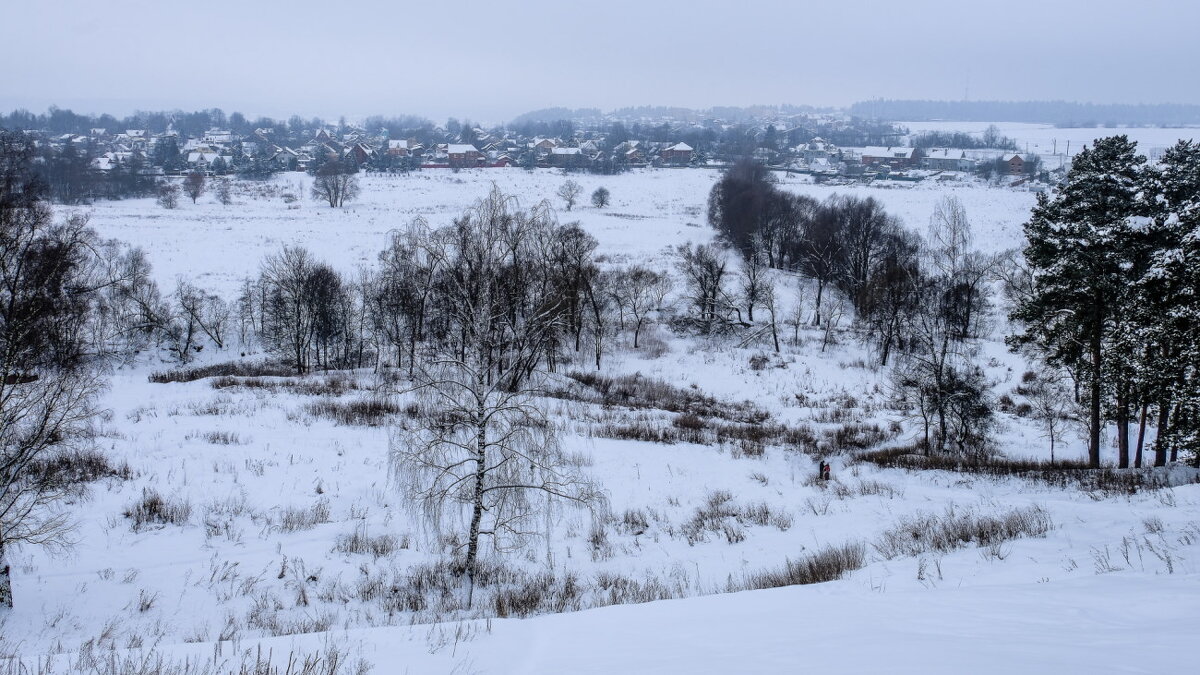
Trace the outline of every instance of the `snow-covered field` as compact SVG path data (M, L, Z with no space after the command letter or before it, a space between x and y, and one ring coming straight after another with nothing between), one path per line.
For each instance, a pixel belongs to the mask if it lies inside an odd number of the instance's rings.
M84 210L101 234L140 245L149 252L160 285L169 289L180 274L211 290L232 296L241 280L256 274L263 257L287 245L302 245L344 272L373 263L389 232L421 216L435 226L449 223L495 185L507 194L517 195L525 207L547 198L557 209L560 222L578 220L598 239L602 251L618 262L629 258L667 266L667 249L690 241L703 242L713 238L705 219L707 194L719 175L716 170L645 170L614 176L575 176L584 188L584 204L567 213L553 193L566 178L560 172L486 169L458 172L431 170L405 175L362 178L362 196L338 210L308 199L311 178L303 173L287 174L267 185L241 183L237 203L226 208L207 195L194 205L185 199L176 211L160 209L151 198L98 203ZM947 192L960 196L972 216L981 248L999 250L1020 245L1020 226L1034 200L1032 192L922 183L915 186L877 187L815 185L800 176L780 176L786 188L821 199L836 192L876 197L909 225L923 233L935 203ZM586 199L600 185L610 189L613 202L604 209L594 209ZM300 200L288 205L281 196L290 193Z
M648 596L676 599L521 619L486 619L487 609L463 612L431 605L408 612L394 597L422 564L446 558L439 543L401 503L388 475L388 428L339 425L308 410L319 399L355 400L374 380L368 371L342 377L340 394L309 395L292 389L215 388L207 381L151 385L146 375L170 364L144 363L114 372L101 439L105 452L132 467L133 479L95 484L91 498L69 507L79 524L75 549L59 558L31 548L13 554L16 608L0 629L0 654L70 653L89 640L102 648L158 647L170 657L208 658L265 645L277 654L343 644L385 673L706 672L1160 673L1185 671L1191 632L1200 615L1200 485L1183 485L1125 495L1057 487L1035 480L885 469L833 457L833 484L816 483L812 457L775 446L760 457L745 456L731 446L613 440L588 433L585 406L559 401L547 402L572 454L607 492L611 519L567 510L547 513L543 539L520 553L492 557L528 574L574 575L584 592L565 609L607 604L601 590L636 581ZM389 232L418 217L443 226L495 185L529 205L551 196L566 177L551 171L490 170L365 177L361 197L340 210L307 199L308 177L291 173L269 184L238 184L236 204L224 208L209 197L166 211L149 199L97 204L87 210L100 234L144 247L165 290L180 276L228 297L283 245L302 245L343 271L372 265ZM749 400L779 420L827 431L846 423L873 423L906 439L913 432L888 405L888 377L848 332L822 354L820 332L805 328L760 370L748 364L767 347L674 336L665 327L651 329L652 350L619 349L605 360L605 374L642 374L731 401ZM660 170L611 177L579 176L586 196L602 184L613 193L610 207L558 211L559 221L577 220L596 237L607 262L672 269L672 247L713 239L703 211L716 171ZM1033 193L967 184L833 188L790 176L783 187L822 199L835 191L875 197L910 227L923 232L935 203L950 190L961 199L974 223L979 248L994 252L1019 245ZM1018 509L1043 515L1050 527L1044 536L911 555L887 549L886 533L923 516L1002 515ZM824 584L725 594L754 576L828 547L850 543L863 545L863 568ZM1002 346L1003 320L980 348L997 393L1011 392L1028 366ZM1001 449L1015 456L1045 457L1048 444L1028 420L1002 413ZM154 489L187 511L180 523L134 528L124 512ZM688 528L714 500L729 510L714 527ZM347 544L356 533L361 540L392 536L374 555ZM1082 456L1085 449L1073 433L1058 456ZM240 357L232 351L203 356L215 362ZM1186 483L1192 474L1177 469L1170 479Z
M1114 127L1072 127L1062 128L1047 124L1000 122L905 121L896 123L906 127L914 134L926 131L961 132L981 136L986 129L993 124L999 129L1000 135L1014 139L1022 152L1042 154L1047 168L1058 168L1050 157L1068 153L1072 156L1098 138L1124 134L1132 141L1137 143L1139 152L1144 154L1169 148L1179 140L1186 140L1200 137L1200 128Z

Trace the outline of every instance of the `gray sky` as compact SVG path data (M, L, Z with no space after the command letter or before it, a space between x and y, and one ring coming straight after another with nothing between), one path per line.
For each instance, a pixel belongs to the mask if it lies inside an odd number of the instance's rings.
M642 104L696 107L766 103L841 105L876 97L984 100L1062 99L1106 103L1200 102L1196 70L1200 63L1200 2L1190 0L1058 1L824 0L820 2L736 0L607 0L587 3L568 0L407 2L275 0L5 0L0 25L0 110L23 107L40 113L52 104L82 112L128 113L136 110L219 108L252 116L414 114L442 122L450 115L494 124L529 110L551 106L612 108Z

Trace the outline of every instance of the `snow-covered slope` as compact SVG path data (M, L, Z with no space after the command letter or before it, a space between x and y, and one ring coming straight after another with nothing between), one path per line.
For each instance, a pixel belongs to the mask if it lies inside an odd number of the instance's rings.
M90 499L66 506L78 523L77 546L65 558L28 548L12 555L17 606L0 629L0 654L71 652L89 640L103 648L155 647L170 656L250 649L261 643L281 654L333 642L352 646L383 673L698 672L1174 672L1187 662L1181 645L1200 614L1200 486L1185 485L1131 495L1082 491L1033 480L879 469L834 458L834 482L816 483L813 457L778 446L755 458L729 446L607 439L590 427L602 412L562 400L545 401L570 453L609 495L610 520L570 511L547 513L543 539L522 553L490 556L523 574L575 575L583 595L567 609L607 604L597 589L614 579L643 584L671 600L516 620L462 621L495 608L397 610L387 591L444 557L445 546L400 501L388 475L388 428L342 425L312 411L312 403L361 398L374 381L371 372L347 374L331 389L322 375L308 376L318 394L286 386L213 388L211 381L151 385L146 375L172 365L151 357L114 373L100 443L115 462L127 461L135 477L95 483ZM303 245L344 272L373 263L389 232L419 216L443 226L496 184L528 205L550 196L566 177L556 172L504 170L364 178L362 199L338 211L305 199L307 177L296 173L265 184L238 184L238 204L224 208L207 197L170 212L147 200L97 204L89 209L100 233L144 246L165 291L181 276L227 297L282 245ZM646 332L647 348L635 352L623 337L605 357L604 375L640 374L730 401L749 400L778 420L827 432L849 423L873 424L903 440L914 430L888 405L889 378L851 334L842 333L822 352L822 331L802 326L776 357L764 345L678 336L659 326ZM613 205L557 213L561 221L577 220L598 239L605 264L641 263L670 272L674 245L712 240L703 209L716 172L666 169L611 177L579 176L586 193L602 185L612 191ZM935 204L948 190L961 199L975 226L978 247L992 252L1018 245L1033 194L978 186L829 187L783 176L783 188L821 198L837 191L875 197L914 230L923 231ZM1053 526L1042 536L918 555L888 555L876 546L884 533L921 514L990 514L1037 506ZM726 594L757 573L846 542L862 542L865 566L837 581L819 585ZM1003 347L1001 317L979 356L999 394L1011 391L1028 365ZM125 513L152 489L191 509L179 523L135 527ZM1047 443L1028 418L1003 414L999 445L1011 455L1044 457ZM727 516L716 529L687 529L702 508L726 492L730 509L752 510L763 517ZM355 534L394 537L390 550L374 556L341 544ZM1082 455L1083 445L1073 436L1059 444L1059 457ZM201 357L209 363L241 358L233 348ZM653 423L672 424L668 413L635 411ZM782 279L790 306L798 295L794 280ZM767 355L766 367L751 367L750 359ZM583 358L562 369L588 369Z

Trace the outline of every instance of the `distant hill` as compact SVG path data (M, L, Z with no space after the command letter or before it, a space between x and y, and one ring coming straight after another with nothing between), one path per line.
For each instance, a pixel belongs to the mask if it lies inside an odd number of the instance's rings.
M1179 126L1200 125L1200 105L1163 103L1157 104L1100 104L1059 101L970 101L892 100L879 99L855 103L850 108L850 113L859 117L893 120L925 121L930 120L979 121L1045 123L1065 127L1112 126L1125 125Z
M597 108L585 108L571 109L563 107L552 107L524 113L510 120L509 124L516 125L528 123L550 123L562 120L583 121L597 121L603 116L601 110Z

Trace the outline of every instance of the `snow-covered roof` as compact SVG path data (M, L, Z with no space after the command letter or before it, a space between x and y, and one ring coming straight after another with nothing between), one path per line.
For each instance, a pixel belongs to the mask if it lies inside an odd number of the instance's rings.
M187 157L187 163L194 164L202 160L203 161L210 164L214 162L220 157L219 153L213 152L200 152L198 151L189 153Z
M959 160L965 158L965 151L961 149L944 148L942 149L930 149L926 150L926 157L930 159Z
M916 150L915 148L903 147L896 146L891 147L869 146L862 149L861 157L898 159L912 159Z
M685 143L679 142L665 149L668 151L684 152L693 150L693 148Z
M448 144L446 150L447 154L464 154L472 152L478 152L478 149L474 145L468 144Z
M580 148L574 147L556 147L551 150L551 154L558 155L573 155L580 154L581 152Z

